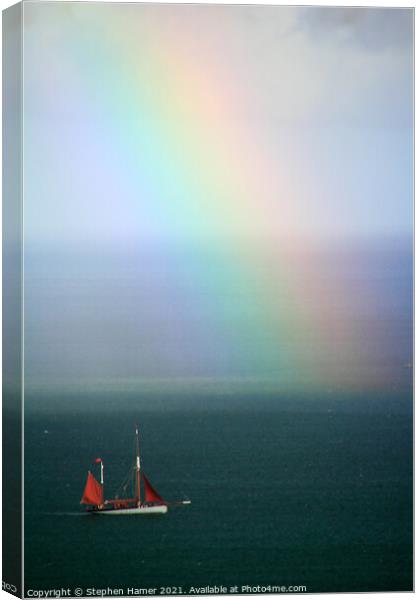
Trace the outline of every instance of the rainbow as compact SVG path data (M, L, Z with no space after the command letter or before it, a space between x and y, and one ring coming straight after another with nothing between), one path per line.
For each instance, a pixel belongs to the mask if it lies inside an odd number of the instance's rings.
M44 80L46 98L56 95L61 69L66 73L68 120L66 140L69 155L85 154L84 141L89 140L89 163L93 179L102 180L101 189L108 189L107 197L92 193L88 199L105 218L131 224L127 236L141 242L143 236L171 239L175 244L187 239L210 250L191 258L182 286L186 297L194 295L195 282L206 282L207 296L198 295L194 302L209 303L214 311L224 312L226 303L244 305L250 316L248 331L236 324L231 310L226 316L221 334L233 354L232 364L235 371L235 348L252 347L249 370L252 376L252 361L264 369L267 377L277 381L326 386L343 381L346 362L354 360L358 341L350 318L343 320L343 310L335 312L328 298L333 293L341 308L349 303L347 287L333 289L319 257L317 243L309 234L299 183L287 172L287 162L274 151L272 140L264 136L252 110L259 92L246 82L246 70L233 70L234 58L240 65L241 58L232 47L230 59L224 62L216 47L231 48L229 23L221 23L217 12L203 6L195 8L206 12L207 25L196 31L188 6L177 6L175 12L164 6L74 3L48 6L49 18L61 18L60 39L54 40L61 53L56 75ZM337 330L351 339L347 345L338 343Z

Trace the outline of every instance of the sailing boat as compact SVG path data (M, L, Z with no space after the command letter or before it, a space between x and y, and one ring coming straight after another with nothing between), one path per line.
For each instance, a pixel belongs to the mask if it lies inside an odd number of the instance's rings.
M127 515L142 514L146 515L155 514L164 514L168 512L169 503L163 499L153 487L141 468L140 455L140 440L138 427L136 427L136 459L134 468L130 470L130 476L134 473L134 497L128 498L117 498L109 500L104 500L104 465L101 458L96 458L96 463L100 463L100 484L93 475L89 470L84 491L80 503L88 506L87 511L92 514L115 515ZM184 500L170 504L191 504L190 500ZM143 482L144 494L143 500L141 494L141 481Z

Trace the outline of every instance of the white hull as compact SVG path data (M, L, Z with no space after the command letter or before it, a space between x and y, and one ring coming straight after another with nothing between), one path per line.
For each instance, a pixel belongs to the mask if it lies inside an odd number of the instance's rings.
M167 505L158 505L156 506L145 506L130 508L119 509L105 510L92 511L92 514L99 515L116 516L133 515L140 514L144 515L157 514L164 514L168 512L168 508Z

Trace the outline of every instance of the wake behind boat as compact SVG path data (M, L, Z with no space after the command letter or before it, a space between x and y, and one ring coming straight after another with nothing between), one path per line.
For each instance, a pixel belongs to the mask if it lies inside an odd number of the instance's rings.
M185 500L169 503L163 499L150 483L141 467L140 452L140 440L138 427L136 427L135 437L135 445L136 451L135 464L130 470L129 476L121 488L125 491L131 482L133 486L133 492L130 497L124 498L120 498L118 494L114 499L104 500L104 465L101 458L96 459L96 463L100 464L100 484L89 470L84 491L80 503L88 506L87 511L92 514L111 515L111 516L143 514L144 515L163 514L167 513L169 504L174 505L182 505L191 504L191 500Z

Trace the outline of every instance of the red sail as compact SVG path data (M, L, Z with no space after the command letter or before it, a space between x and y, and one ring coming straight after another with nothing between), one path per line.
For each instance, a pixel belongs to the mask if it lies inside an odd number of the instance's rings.
M82 504L99 505L103 505L103 489L102 487L91 473L89 470L83 496L80 502Z
M146 503L150 503L155 502L164 503L163 499L152 486L146 477L143 472L143 477L145 492L145 501Z

